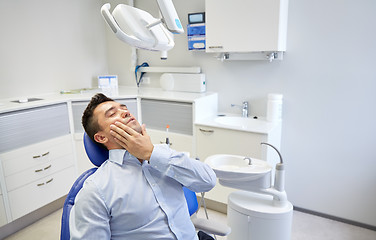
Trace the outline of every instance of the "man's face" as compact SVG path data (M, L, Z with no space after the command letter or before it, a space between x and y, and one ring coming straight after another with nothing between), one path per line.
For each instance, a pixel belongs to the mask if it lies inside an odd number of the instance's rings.
M114 146L118 147L119 146L114 140L110 132L110 125L115 123L116 121L121 122L138 132L141 133L141 126L132 114L130 113L125 105L114 101L108 101L100 104L95 108L94 112L94 116L96 117L101 130L94 136L95 140L104 144L108 147Z

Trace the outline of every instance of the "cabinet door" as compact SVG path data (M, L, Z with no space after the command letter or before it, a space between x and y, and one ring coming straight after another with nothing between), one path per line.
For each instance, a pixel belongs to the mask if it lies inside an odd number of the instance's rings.
M285 51L287 22L287 10L288 0L249 0L245 1L241 0L205 0L206 18L206 52L249 52L272 51Z
M267 136L263 134L254 133L238 131L197 125L195 129L196 133L196 147L197 155L202 162L209 156L217 154L231 154L251 157L260 159L264 159L262 149L260 143L265 141ZM210 191L206 193L205 197L212 200L226 204L227 202L228 195L235 190L221 185L217 182L216 186Z
M267 136L264 134L254 133L224 129L219 128L202 126L198 125L196 128L196 142L197 154L203 162L208 156L216 154L227 154L242 155L259 159L263 159L261 142L265 141Z
M166 130L166 125L170 125L169 131L171 132L189 135L193 135L193 112L191 103L177 102L154 100L142 99L141 102L142 117L143 123L145 123L147 128L164 131Z

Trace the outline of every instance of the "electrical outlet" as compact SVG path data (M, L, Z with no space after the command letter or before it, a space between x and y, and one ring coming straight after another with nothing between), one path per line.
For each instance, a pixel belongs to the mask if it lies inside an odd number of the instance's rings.
M142 79L142 83L145 84L150 84L150 77L143 77Z

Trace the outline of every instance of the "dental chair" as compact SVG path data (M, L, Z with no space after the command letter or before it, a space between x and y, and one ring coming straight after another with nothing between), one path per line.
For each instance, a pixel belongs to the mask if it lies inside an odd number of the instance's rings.
M64 203L61 224L61 231L60 240L70 240L69 220L71 208L74 206L76 196L82 187L84 182L89 176L93 174L102 163L107 160L109 155L108 150L101 147L97 144L93 142L85 132L83 139L85 150L90 160L96 167L90 169L81 174L74 183L70 190ZM195 192L183 187L183 189L191 219L196 229L196 230L200 230L208 234L214 235L225 236L229 234L231 230L228 226L220 223L214 222L210 220L197 217L199 206Z

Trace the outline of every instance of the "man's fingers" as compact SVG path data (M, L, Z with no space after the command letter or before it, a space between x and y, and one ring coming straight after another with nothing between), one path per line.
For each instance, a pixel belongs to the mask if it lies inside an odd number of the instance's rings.
M123 131L129 135L136 135L139 133L130 127L121 122L116 121L115 124L117 128L118 126L118 128L123 130Z
M111 129L110 134L114 137L121 141L126 141L129 136L125 131L119 128L114 125L111 125L110 127Z

